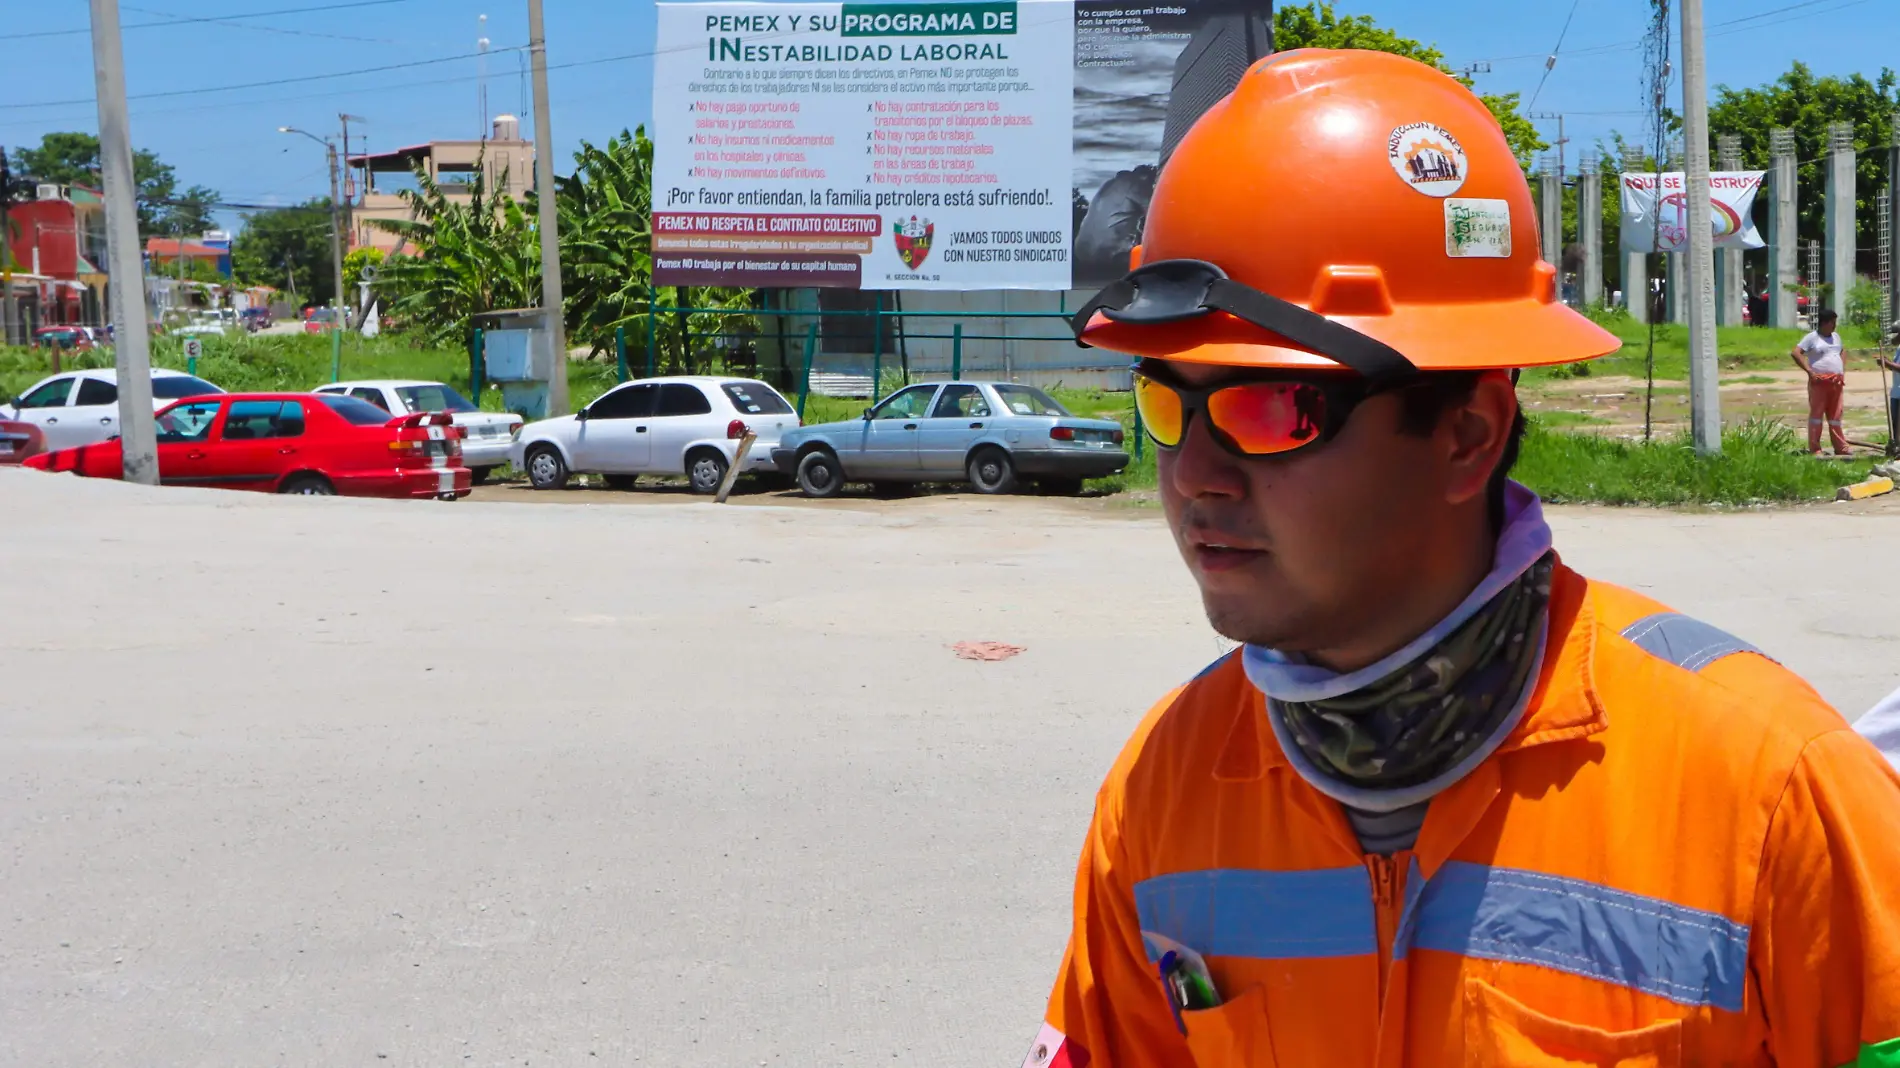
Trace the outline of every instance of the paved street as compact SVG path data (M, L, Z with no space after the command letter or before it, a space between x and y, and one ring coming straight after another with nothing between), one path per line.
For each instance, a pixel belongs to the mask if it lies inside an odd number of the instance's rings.
M1046 500L948 496L830 508L670 499L643 508L348 501L141 488L0 470L0 550L8 564L0 657L0 1065L1016 1065L1034 1033L1064 938L1072 866L1099 778L1146 704L1222 651L1154 513ZM1900 508L1812 509L1746 516L1560 511L1557 541L1571 562L1725 626L1792 665L1853 715L1900 682ZM1028 651L1001 664L958 661L947 647L960 640L1012 641Z

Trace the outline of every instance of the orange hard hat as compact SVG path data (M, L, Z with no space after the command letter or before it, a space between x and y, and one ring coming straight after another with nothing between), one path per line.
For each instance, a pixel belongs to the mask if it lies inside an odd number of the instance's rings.
M1536 214L1525 175L1492 114L1473 93L1448 76L1416 60L1374 51L1312 49L1262 58L1189 132L1161 171L1129 276L1103 290L1074 320L1082 342L1143 357L1262 368L1337 369L1342 365L1374 378L1404 377L1419 371L1498 369L1574 362L1605 355L1620 346L1614 336L1559 302L1557 270L1540 259Z

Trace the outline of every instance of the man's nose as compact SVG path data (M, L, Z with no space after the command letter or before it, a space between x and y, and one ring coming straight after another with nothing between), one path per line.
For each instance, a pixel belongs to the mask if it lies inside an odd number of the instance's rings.
M1211 498L1239 498L1245 495L1246 481L1241 459L1228 452L1212 437L1205 412L1197 412L1190 421L1181 444L1174 450L1161 454L1161 475L1177 494L1186 499Z

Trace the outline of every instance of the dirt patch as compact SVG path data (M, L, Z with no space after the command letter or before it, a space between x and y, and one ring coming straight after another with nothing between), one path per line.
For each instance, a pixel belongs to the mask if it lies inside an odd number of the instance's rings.
M1609 375L1538 382L1521 387L1520 393L1532 413L1552 413L1565 427L1622 436L1641 435L1644 424L1645 387L1642 379L1629 376ZM1778 420L1802 431L1807 421L1806 376L1796 368L1784 370L1730 370L1722 375L1720 393L1726 420L1753 416ZM1868 442L1886 432L1887 385L1877 371L1849 370L1844 397L1844 417L1849 438ZM1651 406L1652 425L1657 436L1669 436L1689 426L1688 389L1684 381L1658 381Z

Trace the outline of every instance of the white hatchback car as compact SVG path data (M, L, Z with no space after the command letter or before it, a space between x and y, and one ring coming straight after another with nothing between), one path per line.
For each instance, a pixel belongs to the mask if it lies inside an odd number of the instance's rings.
M116 369L107 368L74 371L47 377L7 405L0 405L0 417L33 424L42 429L45 451L77 447L107 440L120 434ZM186 373L155 367L151 372L154 410L161 409L178 399L226 392L221 387Z
M331 383L317 388L314 393L351 396L365 401L396 415L445 411L452 415L454 425L464 428L466 436L462 444L462 463L470 469L472 483L483 483L495 468L509 462L515 435L525 423L519 415L506 412L485 412L445 383L416 380L376 380Z
M640 380L619 385L577 413L530 423L518 436L512 458L538 490L564 487L571 473L599 473L615 488L631 488L640 475L687 476L695 493L714 494L735 462L741 473L777 473L770 454L783 433L800 425L792 406L772 386L750 379L681 376ZM736 457L737 446L748 430L757 437L745 458Z

